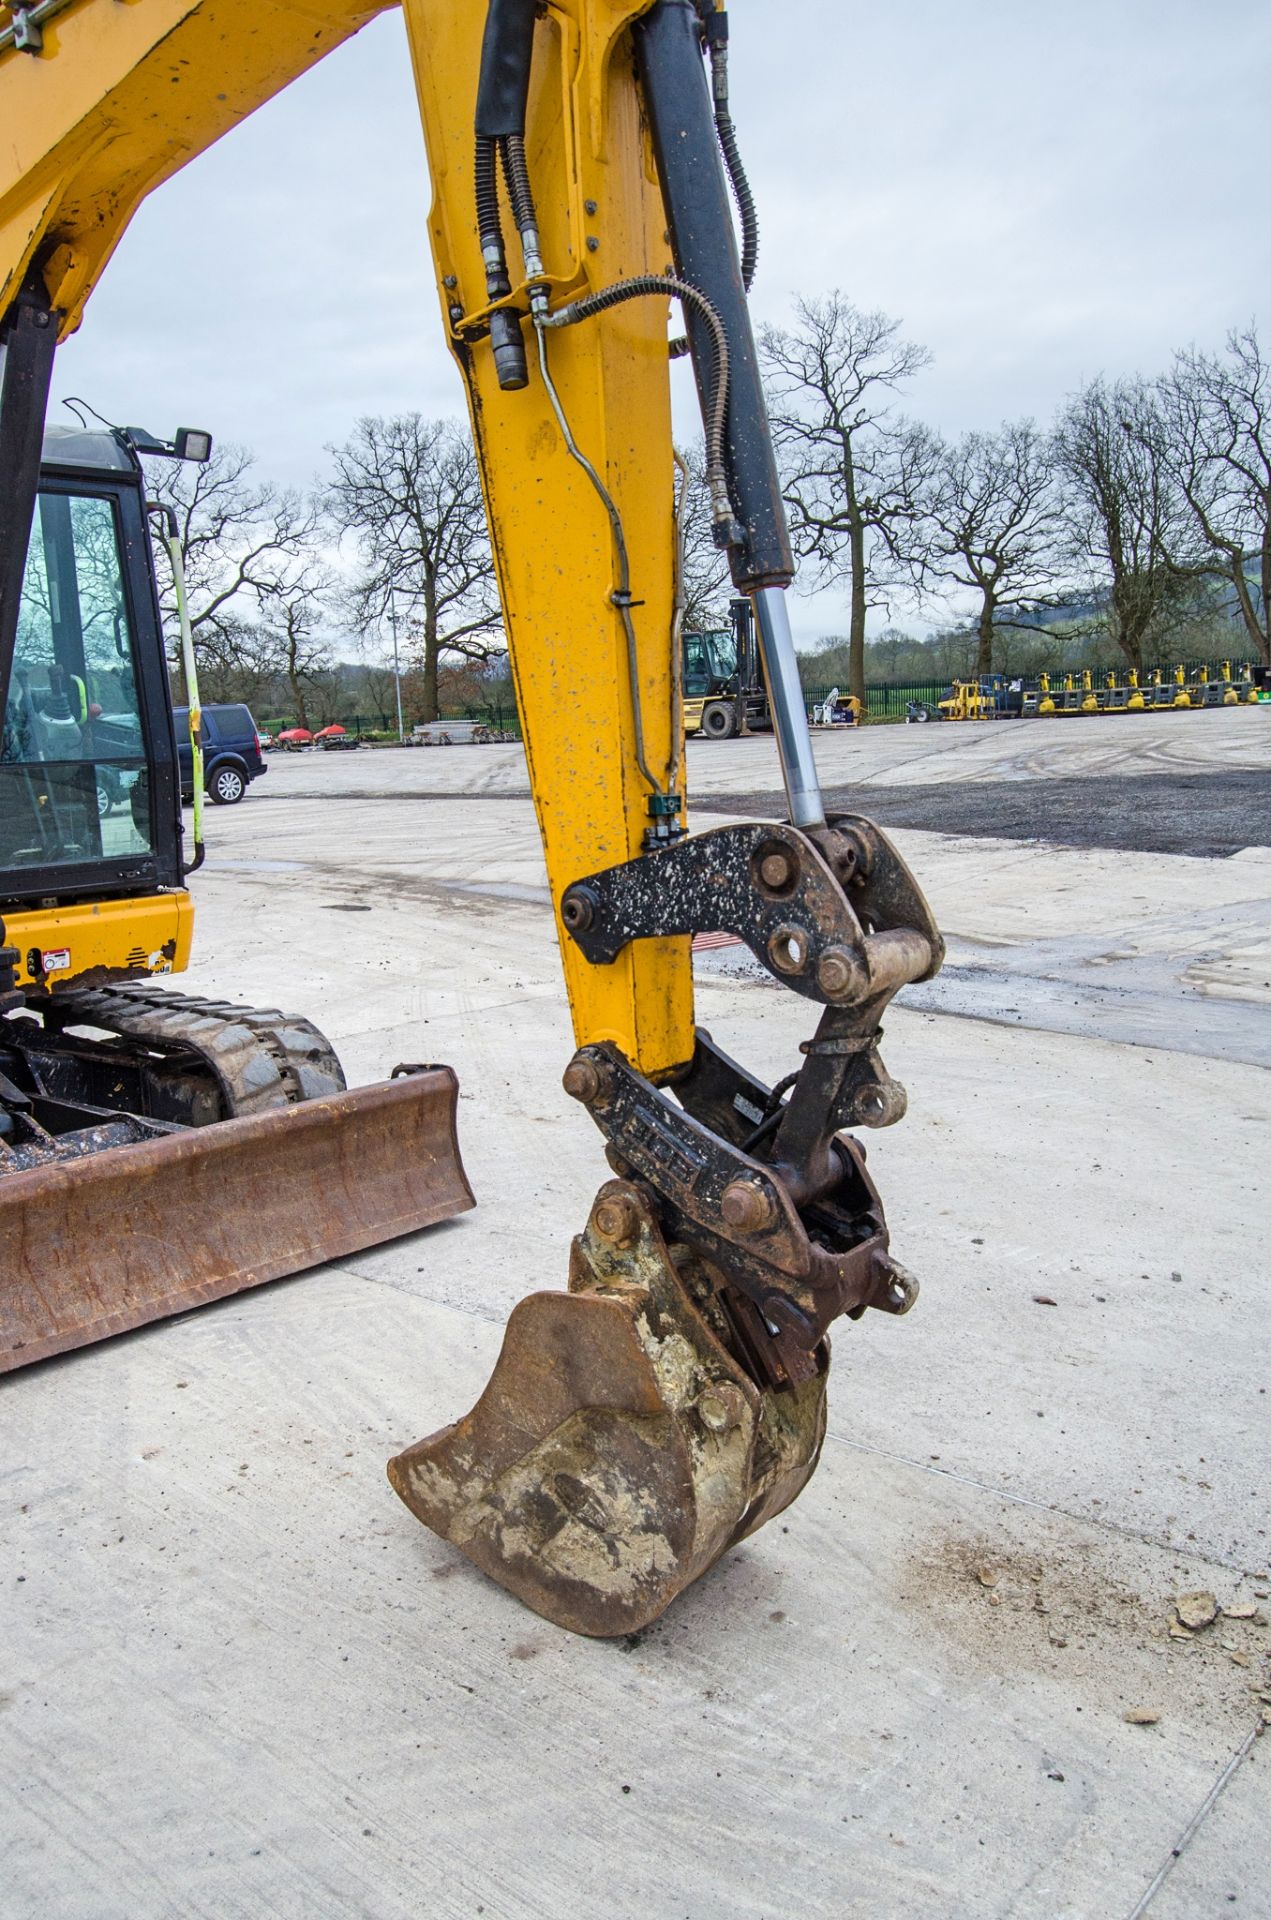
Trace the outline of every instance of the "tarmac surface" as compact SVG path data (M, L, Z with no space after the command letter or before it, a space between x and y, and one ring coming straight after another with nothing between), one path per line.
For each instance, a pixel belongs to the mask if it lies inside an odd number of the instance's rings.
M1060 845L1221 857L1271 840L1271 709L1246 707L1229 710L1108 715L963 725L885 726L817 733L817 752L827 796L836 808L867 813L883 825L952 834L1036 840ZM481 772L453 768L454 750L418 749L405 767L397 756L361 751L273 756L280 777L258 791L265 797L321 796L333 787L354 798L431 799L452 793L456 777L472 799L490 799L530 793L520 746L483 748ZM720 743L693 739L688 748L688 786L702 808L742 817L773 817L782 811L780 774L771 738Z
M899 1323L874 1314L836 1333L826 1454L805 1494L631 1642L582 1642L529 1614L410 1518L383 1479L388 1455L468 1408L488 1377L509 1308L531 1288L564 1285L568 1245L606 1171L595 1129L558 1084L572 1045L521 751L494 747L278 758L237 809L210 809L191 990L288 1005L325 1026L356 1083L411 1058L449 1059L461 1075L460 1131L478 1210L431 1232L18 1374L0 1385L0 1820L5 1914L85 1920L593 1915L914 1920L1162 1920L1271 1915L1271 1831L1263 1723L1271 1712L1271 1274L1266 1195L1271 1009L1271 854L1261 841L1218 858L899 825L896 835L950 939L945 972L890 1010L883 1053L911 1094L908 1118L868 1144L899 1256L924 1282L918 1308ZM873 730L817 741L828 787L901 796L1086 782L1248 778L1268 770L1268 712L1252 711ZM722 949L698 959L699 1016L729 1050L772 1079L796 1063L809 1009ZM770 741L691 746L688 775L706 828L730 795L773 792ZM1177 1595L1202 1588L1226 1609L1208 1629L1171 1638Z
M978 785L962 781L897 788L875 783L826 789L827 799L835 810L863 813L883 826L1114 850L1223 857L1252 846L1271 847L1271 769L1186 774L1096 775L1078 779L1039 779ZM770 793L714 795L703 805L741 817L785 817L780 795Z

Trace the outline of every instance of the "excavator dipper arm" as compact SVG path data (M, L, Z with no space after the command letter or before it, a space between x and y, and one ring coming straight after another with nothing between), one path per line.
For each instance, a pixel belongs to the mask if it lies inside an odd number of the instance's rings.
M410 1508L533 1608L583 1633L635 1631L729 1547L793 1499L816 1465L823 1431L828 1326L837 1315L906 1310L916 1289L891 1256L880 1202L848 1127L890 1124L905 1108L876 1051L880 1014L898 987L936 971L942 943L916 886L885 837L867 821L825 817L783 598L794 574L746 301L754 235L739 255L727 190L738 171L727 102L725 13L707 0L403 0L434 195L429 225L445 332L467 387L529 764L578 1046L564 1083L600 1126L613 1170L573 1250L568 1293L536 1293L513 1313L495 1375L472 1413L394 1458L389 1477ZM36 270L64 331L72 326L119 232L142 195L375 11L208 0L43 0L11 17L37 25L42 52L0 51L0 110L17 129L17 167L0 173L0 316ZM670 436L667 317L679 305L703 409L714 535L753 606L789 805L789 822L686 836L680 658L679 473ZM770 1089L694 1029L690 950L694 932L732 929L772 974L821 1009L800 1069Z

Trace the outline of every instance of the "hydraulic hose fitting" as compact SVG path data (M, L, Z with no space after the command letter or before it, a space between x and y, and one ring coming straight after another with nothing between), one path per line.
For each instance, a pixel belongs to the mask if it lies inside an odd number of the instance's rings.
M545 268L541 253L541 242L522 132L505 135L499 142L509 196L520 238L526 278L530 283L531 312L536 315L547 311L548 292L546 286L533 284L545 274Z
M705 37L709 49L713 106L717 114L721 109L727 112L729 100L728 75L728 15L723 10L717 9L708 15L705 24Z
M528 386L528 368L524 342L522 336L519 316L509 308L499 308L490 315L490 337L499 387L505 391L516 391Z
M525 259L526 275L532 280L543 272L537 224L524 155L524 129L531 67L536 6L533 0L489 0L483 39L476 109L476 197L479 229L486 268L488 304L506 298L510 290L498 204L497 165L501 157ZM528 386L528 366L519 313L496 306L490 317L490 337L499 387L508 392Z

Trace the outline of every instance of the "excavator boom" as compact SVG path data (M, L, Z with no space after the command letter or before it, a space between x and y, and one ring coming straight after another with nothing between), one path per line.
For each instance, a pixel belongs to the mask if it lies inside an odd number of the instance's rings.
M564 1087L596 1120L616 1178L601 1189L572 1257L569 1293L536 1293L513 1314L495 1377L472 1414L400 1453L389 1475L409 1507L531 1606L583 1633L627 1633L648 1622L730 1545L792 1499L815 1467L823 1429L828 1327L838 1316L907 1310L916 1288L891 1255L881 1205L852 1130L898 1120L905 1098L877 1056L879 1019L896 991L940 966L942 943L919 891L886 837L864 819L828 817L818 783L783 596L795 575L746 302L755 238L727 97L727 15L708 0L403 0L433 190L429 227L445 335L466 387L576 1040ZM33 301L68 330L139 196L368 16L318 8L305 41L290 10L177 0L76 0L44 24L42 53L0 53L0 109L17 113L17 167L0 175L0 302ZM688 836L681 700L679 518L684 478L672 448L668 364L689 353L703 415L713 535L752 607L790 819ZM690 949L694 933L733 931L775 979L818 1008L800 1066L771 1088L694 1027ZM155 103L180 89L181 145ZM668 349L669 307L682 315L686 341ZM732 222L730 183L744 214L740 249Z

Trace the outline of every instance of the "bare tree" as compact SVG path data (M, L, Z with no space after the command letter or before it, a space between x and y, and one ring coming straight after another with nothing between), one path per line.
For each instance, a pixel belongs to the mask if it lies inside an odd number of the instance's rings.
M386 660L384 636L377 630L361 631L354 639L352 646L358 657L351 673L357 701L365 704L380 727L386 729L396 724L398 682L391 660Z
M926 429L896 417L893 398L930 361L928 350L900 337L900 323L879 312L862 312L836 290L822 298L796 301L793 328L764 328L760 343L795 550L813 564L820 582L848 581L850 601L850 691L865 701L865 619L887 584L903 580L934 444Z
M704 443L700 442L679 455L685 464L679 506L682 559L683 629L689 632L713 631L728 626L728 604L734 593L727 553L714 543L710 496L706 480L706 461Z
M333 662L331 645L324 631L328 600L333 584L330 574L317 562L311 564L262 595L262 636L276 675L286 682L297 725L308 730L311 726L310 700L330 678Z
M444 654L482 660L504 650L493 561L474 451L468 431L449 420L428 420L415 413L390 418L363 418L346 444L328 449L334 461L334 477L325 491L325 505L336 526L356 539L362 569L351 598L358 625L365 627L388 617L391 595L417 649L422 678L424 719L437 718L438 666Z
M1211 576L1231 584L1247 637L1266 664L1271 664L1271 620L1267 596L1271 586L1271 363L1262 356L1255 324L1228 334L1225 359L1191 349L1178 353L1171 371L1157 384L1164 454L1191 513L1202 548L1198 561Z
M1062 411L1054 436L1055 459L1061 478L1067 558L1085 572L1093 588L1106 595L1110 630L1131 668L1142 669L1145 647L1160 641L1194 597L1197 572L1192 562L1187 508L1163 454L1163 422L1156 396L1143 378L1110 382L1098 377L1072 397Z
M186 580L191 623L199 665L215 678L259 667L260 636L255 623L263 598L276 594L311 563L319 527L319 514L299 493L251 478L255 457L247 448L226 443L216 447L205 465L154 458L147 465L148 495L175 510ZM173 660L179 657L175 596L163 548L158 553L161 610Z
M1011 625L1010 612L1036 600L1056 579L1059 520L1053 462L1049 443L1029 419L1004 425L996 432L970 432L954 445L940 445L925 502L929 534L916 558L924 575L976 595L977 674L993 671L995 633L999 625Z

